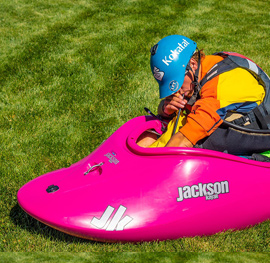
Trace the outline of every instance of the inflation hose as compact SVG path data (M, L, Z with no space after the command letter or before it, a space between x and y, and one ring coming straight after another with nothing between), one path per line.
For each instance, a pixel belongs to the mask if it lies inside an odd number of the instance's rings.
M252 129L237 125L224 120L223 119L223 124L226 126L233 128L237 130L249 133L268 134L270 134L270 130L266 130Z

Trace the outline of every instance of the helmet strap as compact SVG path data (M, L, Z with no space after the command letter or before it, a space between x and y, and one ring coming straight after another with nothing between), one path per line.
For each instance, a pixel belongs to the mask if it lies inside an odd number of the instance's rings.
M197 61L198 65L196 71L195 69L195 74L194 72L190 66L191 65L188 65L189 69L191 69L192 72L194 76L194 79L193 84L195 85L194 89L196 89L200 87L200 84L198 80L199 78L200 67L201 61L201 57L200 52L198 48L196 48L198 51L198 63Z
M199 75L201 62L201 56L200 52L198 48L196 48L198 51L198 66L196 70L195 69L195 73L190 66L190 61L188 65L187 64L187 69L192 71L192 72L194 76L194 81L191 83L194 84L194 92L192 96L189 100L188 103L189 105L193 105L197 99L197 98L199 94L200 88L200 84L198 80L199 79Z

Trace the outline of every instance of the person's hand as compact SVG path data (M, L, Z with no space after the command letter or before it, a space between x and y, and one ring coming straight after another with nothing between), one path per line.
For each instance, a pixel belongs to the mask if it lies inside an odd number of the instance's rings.
M168 115L170 115L179 110L184 108L187 102L187 100L183 98L183 95L182 95L178 92L170 96L166 97L166 98L164 101L163 108L163 112Z

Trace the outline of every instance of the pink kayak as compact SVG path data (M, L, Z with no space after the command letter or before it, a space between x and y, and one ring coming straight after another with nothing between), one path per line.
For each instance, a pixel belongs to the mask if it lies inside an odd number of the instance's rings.
M28 214L47 225L71 235L94 240L115 242L164 240L201 235L209 235L229 229L240 229L264 221L270 217L270 164L246 159L228 154L214 151L190 148L142 148L136 144L137 138L146 130L153 129L162 134L162 125L160 121L151 117L140 116L127 122L115 132L94 151L89 156L67 168L60 169L41 176L24 185L18 192L18 201L20 205Z

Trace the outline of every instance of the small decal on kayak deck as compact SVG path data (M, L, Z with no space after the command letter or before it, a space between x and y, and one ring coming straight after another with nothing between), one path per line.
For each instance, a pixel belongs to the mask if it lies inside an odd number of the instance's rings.
M105 156L109 159L110 164L111 163L118 164L119 162L119 160L115 157L116 153L114 152L110 153L110 152L104 155Z
M178 202L184 201L182 200L186 199L204 197L208 200L212 200L217 199L219 198L219 194L224 194L229 193L229 182L227 181L220 181L222 182L208 183L204 184L200 183L197 185L178 187L178 190L179 196L177 199Z
M121 205L120 206L112 218L110 222L109 221L109 220L115 209L115 208L109 205L106 209L105 211L99 219L95 217L92 219L91 224L97 228L101 229L105 229L107 231L112 231L117 230L115 231L120 231L124 230L125 226L133 220L130 216L126 216L122 218L127 208ZM109 223L108 227L107 223Z

